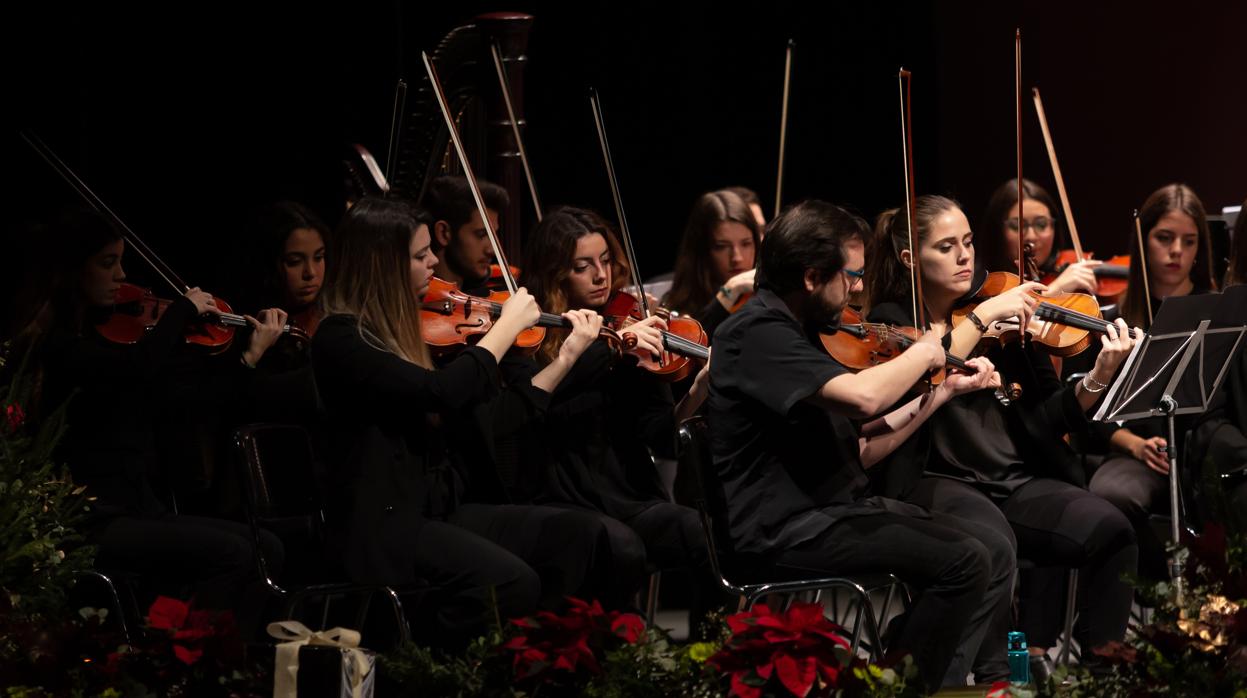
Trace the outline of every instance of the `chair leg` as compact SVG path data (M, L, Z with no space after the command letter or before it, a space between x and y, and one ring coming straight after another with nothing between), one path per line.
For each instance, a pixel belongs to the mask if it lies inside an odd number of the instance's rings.
M1068 576L1067 593L1067 601L1063 629L1065 640L1059 655L1058 664L1063 665L1068 665L1073 641L1072 633L1077 605L1078 568L1071 568Z
M400 646L406 645L411 642L410 629L400 597L394 589L386 587L385 591L391 607L399 634L399 642Z
M657 610L659 593L661 580L661 571L655 571L650 575L646 598L646 621L648 625L653 626Z

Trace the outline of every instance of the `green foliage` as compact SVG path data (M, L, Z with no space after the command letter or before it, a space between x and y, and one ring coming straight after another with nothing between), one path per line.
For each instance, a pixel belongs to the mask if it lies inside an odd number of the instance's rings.
M82 521L87 502L82 487L74 487L66 467L53 461L53 452L64 431L65 407L61 406L34 428L26 418L32 392L24 357L8 381L0 385L0 411L4 412L0 426L0 587L17 613L46 614L64 607L66 591L72 586L74 576L91 565L93 550L82 544L82 538L74 527Z

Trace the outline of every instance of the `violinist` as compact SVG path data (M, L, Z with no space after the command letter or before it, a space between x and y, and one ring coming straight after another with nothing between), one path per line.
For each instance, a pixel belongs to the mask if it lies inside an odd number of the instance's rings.
M610 530L610 554L617 570L616 587L607 592L611 603L626 603L650 567L660 569L687 567L705 571L706 547L697 511L671 503L649 451L660 457L674 458L677 424L695 410L705 396L706 370L699 372L687 397L674 406L669 385L640 369L629 355L615 362L607 348L599 343L586 350L554 392L540 433L523 446L525 461L535 470L521 481L521 499L595 513ZM600 312L630 278L620 244L603 219L586 210L566 207L550 211L527 239L523 264L525 282L539 302L552 313L573 309ZM664 320L654 315L629 325L621 334L635 342L634 354L661 352ZM531 369L557 364L569 337L564 331L550 329ZM508 383L523 382L523 375L508 377Z
M1230 533L1247 534L1247 352L1240 348L1223 386L1215 394L1207 412L1199 416L1190 434L1190 442L1184 460L1193 467L1187 480L1195 494L1194 500L1199 508L1197 514L1206 521L1215 521L1224 524ZM1247 212L1247 200L1239 213L1233 231L1229 266L1226 277L1226 286L1247 283Z
M1078 597L1085 604L1082 646L1090 649L1124 637L1133 595L1121 575L1135 572L1137 551L1134 532L1125 517L1108 502L1086 491L1079 461L1060 436L1088 430L1087 416L1133 345L1123 321L1106 328L1100 355L1082 383L1065 388L1034 341L994 347L986 355L999 369L1003 382L1020 384L1022 393L1006 407L988 392L971 393L951 401L879 471L885 490L935 511L948 513L1004 535L1022 557L1042 565L1079 567L1086 591ZM1023 284L978 305L971 316L953 328L952 314L960 299L971 293L976 259L975 237L964 214L955 201L939 196L918 197L913 217L918 255L911 254L906 212L890 210L878 218L867 275L871 283L869 319L912 326L909 264L919 263L927 324L955 356L968 356L987 326L999 320L1032 314L1035 301L1030 292L1044 289L1036 283ZM1001 657L1009 619L1005 614L987 635L976 666ZM1055 634L1022 623L1036 657L1055 641Z
M766 222L767 223L758 195L752 189L742 186L729 186L725 190L735 194L743 200L753 214L761 234L765 233Z
M1022 189L1025 195L1022 207L1026 216L1026 221L1018 221L1019 195L1016 177L1004 183L992 194L981 222L981 232L977 237L979 258L982 268L990 270L1018 269L1019 233L1023 243L1032 245L1033 257L1041 274L1056 274L1055 280L1047 284L1048 293L1077 292L1095 294L1097 286L1094 268L1104 263L1100 261L1086 260L1073 263L1061 270L1056 269L1058 253L1068 243L1056 203L1046 189L1028 179L1024 179Z
M364 197L352 208L334 234L323 304L325 315L312 342L312 366L331 426L329 527L347 573L356 581L394 585L425 581L433 587L432 598L420 609L429 619L415 628L427 641L458 649L494 619L493 598L502 619L530 614L541 600L548 608L566 594L578 594L589 572L602 531L594 519L561 509L472 503L474 480L458 458L457 447L486 443L490 436L471 430L473 412L500 398L499 362L520 332L536 323L540 313L532 297L523 288L508 299L489 332L440 367L434 367L421 333L420 305L438 260L431 250L431 217L399 200ZM507 404L539 411L564 371L597 336L597 319L586 313L565 313L572 326L556 362L521 387L507 388L524 394Z
M684 229L671 288L664 300L665 307L691 316L698 320L709 335L742 299L753 291L755 254L761 239L760 229L755 216L743 199L730 190L719 190L704 194L696 201Z
M1144 243L1143 255L1133 235L1131 247L1130 283L1117 310L1127 323L1147 328L1165 298L1214 291L1209 238L1205 209L1193 190L1182 184L1171 184L1154 191L1139 210L1139 227ZM1113 423L1096 424L1097 437L1088 448L1106 455L1090 475L1089 490L1119 507L1134 524L1140 543L1140 573L1150 579L1163 580L1167 574L1164 544L1147 522L1149 515L1168 511L1168 447L1181 448L1181 444L1168 444L1166 421L1162 418L1131 421L1126 427ZM1081 372L1094 357L1093 351L1064 367L1067 372ZM1184 433L1191 423L1180 416L1178 434Z
M320 412L307 349L310 337L317 329L321 315L319 300L324 281L329 230L317 215L301 204L291 201L281 201L258 210L248 228L250 248L240 273L238 301L242 307L275 307L279 321L297 330L283 336L253 368L257 370L245 393L232 411L239 423L256 422L297 423L312 426L319 422ZM313 435L321 430L312 428Z
M889 652L913 654L927 689L963 684L969 667L952 668L955 652L973 656L987 628L985 609L1008 608L1014 558L998 561L957 519L894 500L869 496L866 469L884 457L953 396L993 385L996 376L989 360L971 360L978 374L950 376L938 389L888 412L928 370L945 366L945 353L930 334L889 362L853 374L825 353L816 334L836 327L852 287L859 285L863 262L861 247L847 248L844 243L868 233L861 220L838 207L815 200L790 207L772 222L762 244L756 295L719 327L715 346L707 417L714 464L725 491L731 538L736 553L768 555L780 572L805 578L892 572L919 593L889 645ZM859 430L851 419L866 420Z
M258 624L264 587L259 583L251 528L233 521L170 513L161 476L175 477L178 465L161 469L156 444L156 417L163 409L160 389L175 362L186 355L184 333L192 321L220 313L212 296L194 287L169 305L153 328L135 344L112 344L98 331L119 311L113 306L126 275L121 263L127 244L109 223L94 213L70 213L54 228L56 252L52 289L36 346L44 377L40 411L48 413L68 400L67 432L59 447L58 457L68 464L75 480L92 498L87 540L98 547L98 567L137 573L158 587L143 590L184 596L182 585L190 586L199 607L236 609L245 632L253 632ZM255 329L241 355L236 351L219 365L218 377L237 379L247 371L242 362L259 360L281 333L275 314L266 310L263 323L250 318ZM276 576L281 567L282 545L272 534L261 532L264 554Z
M432 229L432 251L439 259L435 274L438 278L457 284L466 292L476 294L490 284L490 265L495 262L493 250L467 180L462 176L443 175L430 180L421 204L434 218ZM505 211L509 205L509 196L504 188L481 179L478 183L493 230L499 232L499 213Z

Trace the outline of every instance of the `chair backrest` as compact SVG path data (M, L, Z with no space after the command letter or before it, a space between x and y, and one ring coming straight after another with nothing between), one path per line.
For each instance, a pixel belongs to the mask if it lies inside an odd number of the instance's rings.
M720 555L732 553L732 546L728 524L728 511L725 492L713 462L706 420L702 417L696 417L683 423L679 429L680 449L679 467L696 489L695 500L698 508L703 510L711 525L711 530L707 532L710 541Z
M244 426L235 431L233 440L245 495L244 500L251 512L259 519L285 519L309 516L320 518L322 505L316 459L309 436L303 427L296 425L259 424Z

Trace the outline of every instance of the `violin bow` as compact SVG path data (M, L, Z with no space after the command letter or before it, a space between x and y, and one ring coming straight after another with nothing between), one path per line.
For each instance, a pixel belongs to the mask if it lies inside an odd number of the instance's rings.
M1040 124L1050 162L1057 186L1075 255L1077 261L1083 261L1083 251L1072 212L1071 206L1059 164L1049 126L1045 113L1039 89L1035 86L1032 90L1033 101Z
M1133 217L1136 235L1136 239L1138 247L1139 261L1144 289L1148 317L1149 329L1153 321L1153 314L1151 297L1148 278L1148 271L1144 240L1142 231L1139 211L1136 208L1133 213Z
M95 211L106 218L122 236L125 241L152 269L155 273L179 295L184 294L192 288L175 273L98 195L33 132L23 131L18 133L52 169ZM221 312L213 319L221 325L235 327L249 327L250 323L241 314ZM290 324L283 327L284 332L290 332Z
M455 122L435 68L427 52L422 52L421 56L459 161L472 194L483 225L498 261L501 274L508 291L514 295L518 289L518 285L507 262L495 230L490 222L480 188L466 154L459 131Z
M1023 184L1022 149L1022 124L1021 39L1020 28L1017 28L1015 38L1015 79L1016 135L1017 183L1019 192L1018 203L1019 234L1018 245L1018 278L1022 281L1026 280L1024 257L1024 241L1026 225L1023 213L1023 201L1025 197ZM1025 335L1023 331L1022 342L1025 343Z
M526 152L514 106L513 98L510 90L508 77L498 43L494 41L490 47L493 61L511 128L528 186L537 221L542 222L543 211L539 198L534 178Z
M388 192L388 181L393 178L393 169L397 158L397 154L405 109L408 84L400 77L396 85L387 153L384 179L387 183L386 191Z
M911 107L911 72L901 67L898 74L898 85L899 89L904 173L905 209L911 256L910 271L912 308L915 327L921 330L925 330L925 306L922 295L922 277L917 244L918 237L914 228L916 201L914 186L914 176L912 146Z
M777 217L781 211L784 168L784 164L790 95L791 74L795 44L795 40L789 39L787 43L783 84L781 111L775 203L773 215Z
M599 97L595 89L590 88L590 103L608 177L623 243L633 282L637 289L643 315L646 319L652 314L639 270L634 247L627 222L622 200L605 128Z
M165 263L156 254L99 196L95 194L77 174L67 165L34 132L22 131L19 134L34 151L94 210L108 219L122 235L125 240L146 263L178 294L183 294L191 288Z

